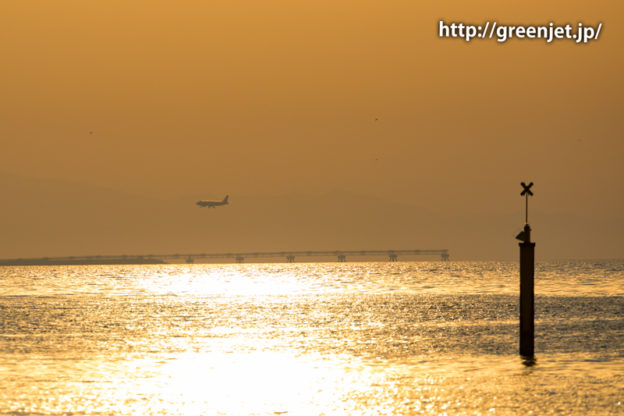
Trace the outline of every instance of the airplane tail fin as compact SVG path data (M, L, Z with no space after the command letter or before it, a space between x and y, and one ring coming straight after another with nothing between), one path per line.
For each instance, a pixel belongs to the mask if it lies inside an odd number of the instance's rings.
M228 204L228 201L229 195L226 195L222 202L222 203L227 204Z

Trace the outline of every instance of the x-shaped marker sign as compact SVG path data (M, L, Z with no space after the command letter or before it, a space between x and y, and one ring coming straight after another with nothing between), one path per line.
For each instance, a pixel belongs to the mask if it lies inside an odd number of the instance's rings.
M533 186L533 182L531 182L527 185L523 182L521 182L521 186L524 188L521 194L521 196L523 196L527 194L531 196L533 196L533 194L531 190L529 189Z

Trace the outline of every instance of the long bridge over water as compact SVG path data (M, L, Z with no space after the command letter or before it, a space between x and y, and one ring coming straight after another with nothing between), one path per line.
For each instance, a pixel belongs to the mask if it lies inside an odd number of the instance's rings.
M94 264L159 264L184 262L188 263L216 261L243 263L248 259L258 260L262 259L271 260L283 259L286 263L294 263L296 259L305 258L321 258L325 257L336 258L338 262L346 262L348 258L359 257L382 257L392 262L398 261L399 256L440 256L441 260L449 260L449 253L447 249L430 249L424 250L417 249L413 250L349 250L315 251L284 251L262 252L238 252L175 254L133 255L107 255L55 257L0 259L0 266L5 265L71 265Z

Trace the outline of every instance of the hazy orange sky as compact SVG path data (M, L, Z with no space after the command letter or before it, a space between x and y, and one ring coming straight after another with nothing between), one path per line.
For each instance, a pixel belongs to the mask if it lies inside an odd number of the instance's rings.
M620 1L513 1L218 1L38 1L3 1L0 16L0 141L0 171L11 175L76 182L154 198L222 198L224 194L237 195L321 195L338 190L420 207L441 217L515 214L511 228L521 225L520 180L534 180L536 197L531 201L544 240L549 238L547 218L568 216L580 222L599 221L604 230L596 231L591 256L622 256L619 236L624 230L624 146L623 133L624 4ZM479 23L489 19L508 24L604 23L600 39L583 46L569 41L511 40L506 43L437 38L438 20ZM554 244L550 257L580 256L584 250ZM42 254L25 245L13 255ZM1 220L20 222L19 210ZM489 256L458 246L475 257Z

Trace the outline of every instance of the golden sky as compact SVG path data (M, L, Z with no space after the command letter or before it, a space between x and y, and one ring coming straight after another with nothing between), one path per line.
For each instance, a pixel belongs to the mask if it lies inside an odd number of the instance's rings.
M415 1L144 1L24 0L3 2L0 17L0 141L0 171L17 175L68 180L146 195L195 195L199 199L234 194L323 194L337 189L417 205L444 215L503 212L521 208L519 180L534 180L536 212L563 213L582 217L601 216L622 225L624 202L623 78L624 4L620 1ZM437 33L438 20L479 23L488 19L510 24L572 23L604 24L600 39L583 46L567 41L511 40L502 45L492 40L439 39Z

